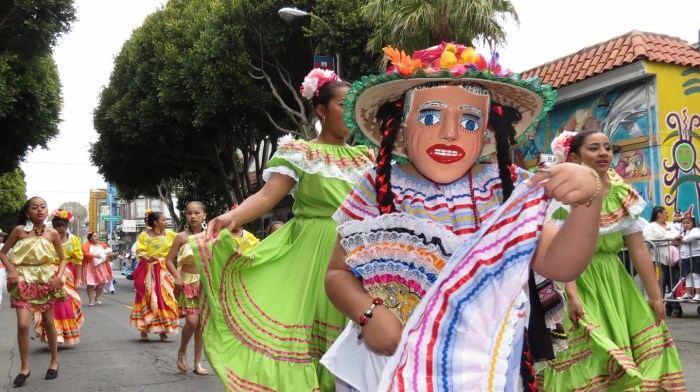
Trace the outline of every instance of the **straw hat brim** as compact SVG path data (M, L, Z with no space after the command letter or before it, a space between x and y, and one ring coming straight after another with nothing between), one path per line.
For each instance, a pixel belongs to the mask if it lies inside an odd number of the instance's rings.
M522 80L516 73L506 77L495 75L489 72L481 72L469 70L463 75L457 76L446 70L436 73L426 73L421 70L414 74L406 76L398 74L384 74L367 76L354 83L346 97L345 106L345 121L357 140L377 149L381 143L380 120L376 118L377 111L383 104L400 98L407 90L426 83L443 82L466 82L479 85L490 91L492 99L500 104L513 107L521 113L522 119L515 124L516 140L520 139L526 130L552 108L556 99L556 92L548 85L540 84L539 79ZM398 135L393 151L395 157L408 158L404 146L402 135ZM491 137L491 142L483 145L481 157L495 152L495 140Z

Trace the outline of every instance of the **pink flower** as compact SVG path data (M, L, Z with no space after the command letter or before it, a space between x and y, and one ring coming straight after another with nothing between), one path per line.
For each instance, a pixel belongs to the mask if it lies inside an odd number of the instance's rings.
M315 68L305 77L300 89L300 93L305 99L309 100L318 95L320 88L327 83L340 80L334 71Z
M551 143L551 149L556 158L558 163L567 162L570 151L570 147L571 141L578 132L566 131L562 131L560 135L554 138Z

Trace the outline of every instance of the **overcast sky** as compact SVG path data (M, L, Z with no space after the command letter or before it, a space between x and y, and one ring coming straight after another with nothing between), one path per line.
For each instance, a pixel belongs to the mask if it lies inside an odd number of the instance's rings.
M62 83L63 105L59 136L49 143L49 150L37 150L29 154L22 166L26 174L28 196L43 196L52 210L64 202L76 201L86 205L89 199L89 189L106 187L104 181L89 161L88 147L97 137L92 124L92 113L97 104L100 90L108 83L115 56L134 28L140 26L146 16L165 4L166 0L76 0L78 18L70 33L61 39L54 52ZM517 72L523 71L633 30L659 33L681 38L692 43L697 42L700 28L700 0L596 0L578 1L546 0L512 0L520 18L520 26L507 25L508 46L500 50L502 66Z

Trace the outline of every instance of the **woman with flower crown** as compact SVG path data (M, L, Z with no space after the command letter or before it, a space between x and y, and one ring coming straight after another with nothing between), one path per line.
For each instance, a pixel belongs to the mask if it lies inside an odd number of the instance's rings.
M73 345L80 342L80 328L85 320L81 310L82 301L77 289L81 283L82 277L82 270L81 266L83 258L80 238L68 232L68 224L74 220L71 212L59 208L51 213L52 218L51 223L53 229L57 231L62 244L64 256L68 263L63 276L63 287L66 293L66 301L54 305L53 312L58 344L63 345ZM34 312L35 334L43 342L48 342L46 332L44 328L40 312ZM58 265L55 265L54 270L58 271Z
M392 66L386 74L367 76L354 84L345 103L345 120L357 139L379 149L376 169L367 172L334 215L340 234L326 274L326 292L333 303L352 321L321 362L338 377L338 390L376 391L381 390L535 390L530 343L542 344L543 335L526 336L526 326L544 317L534 312L539 303L527 301L531 268L546 278L571 280L585 268L594 248L597 228L596 219L600 210L599 181L593 171L571 164L546 169L526 181L526 172L510 164L510 148L529 126L552 108L557 94L537 80L523 80L498 66L496 55L489 62L470 48L448 42L410 55L390 47L385 49ZM559 230L548 218L550 198L577 205L570 220ZM495 152L495 163L480 163Z
M83 252L82 275L84 283L87 287L87 291L89 302L89 307L95 304L102 305L100 299L104 291L104 286L110 282L113 277L110 260L112 253L111 248L105 243L99 240L98 233L90 232L87 236L87 240L83 245Z
M566 131L552 141L552 150L559 162L572 162L590 167L597 171L602 180L603 205L599 220L600 228L595 253L589 266L576 280L565 283L569 317L563 321L570 347L557 355L541 373L540 389L544 391L597 391L601 390L686 391L682 367L673 340L664 321L665 310L651 258L642 235L644 224L639 217L646 204L635 190L623 181L610 166L612 159L612 146L607 136L599 131L584 131L577 133ZM648 296L647 301L616 255L626 246ZM571 217L570 209L563 207L553 213L554 219L566 221Z
M266 183L260 191L247 199L235 209L210 221L206 236L216 238L211 250L202 235L191 237L192 247L202 274L203 288L210 314L204 316L204 347L207 358L228 390L328 391L334 388L334 377L317 362L343 329L345 318L329 302L323 291L323 277L336 235L336 225L331 216L353 185L372 164L372 154L366 146L354 147L345 144L349 132L343 121L343 101L350 85L340 80L334 72L315 69L305 77L300 94L308 100L321 123L320 135L311 141L293 140L281 146L270 160L263 175ZM288 193L294 197L293 218L273 234L241 255L235 255L237 248L229 231L261 216L274 208Z
M177 333L179 325L178 303L174 295L175 284L174 279L167 267L166 258L177 235L175 232L166 228L167 218L162 212L147 209L145 219L147 228L139 234L136 247L136 254L139 262L133 273L134 286L136 290L135 298L130 317L130 322L140 333L140 340L149 341L148 333L158 333L161 341L166 342L170 341L168 334Z
M56 330L53 319L54 305L64 300L66 295L61 286L66 267L66 262L61 241L56 230L47 227L44 221L49 214L44 198L34 196L20 208L18 225L11 231L0 253L0 259L7 270L7 283L11 298L11 306L16 309L17 319L17 337L21 363L20 372L12 382L15 387L23 386L30 375L29 358L29 333L32 312L40 312L43 321L51 356L49 368L46 373L45 380L57 379L59 366L58 359ZM8 257L10 249L13 253Z

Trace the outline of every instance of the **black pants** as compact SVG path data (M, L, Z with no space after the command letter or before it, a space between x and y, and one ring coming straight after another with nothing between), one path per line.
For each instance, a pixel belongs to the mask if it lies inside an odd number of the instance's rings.
M668 292L670 293L675 285L679 282L680 276L680 269L678 263L673 267L668 266L670 265L659 264L661 269L661 287L662 295Z

